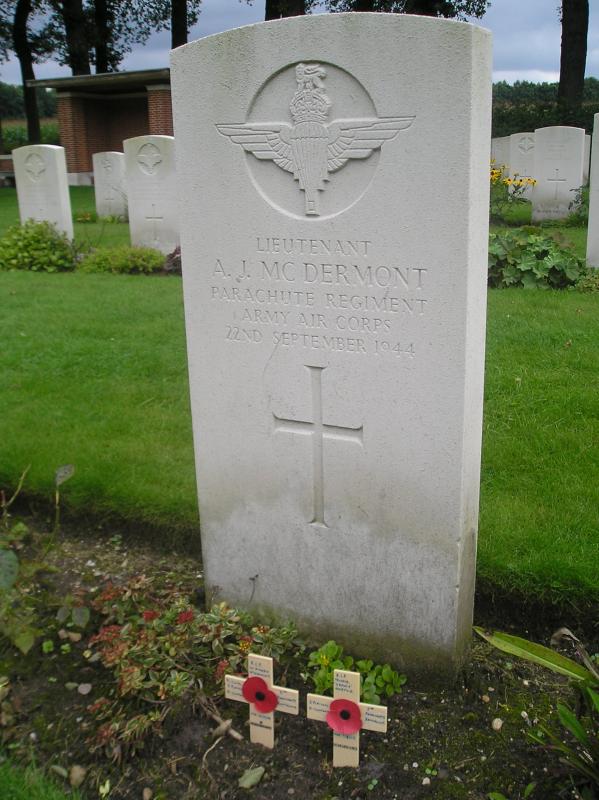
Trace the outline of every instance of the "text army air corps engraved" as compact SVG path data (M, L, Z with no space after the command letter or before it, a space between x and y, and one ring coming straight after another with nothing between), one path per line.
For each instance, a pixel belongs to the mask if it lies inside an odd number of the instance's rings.
M394 138L400 130L408 128L415 117L392 117L349 119L339 119L326 124L332 102L326 93L323 81L327 71L319 64L307 64L299 63L295 70L298 87L289 106L294 125L271 123L220 124L216 126L219 132L261 160L271 160L282 169L293 174L305 196L305 215L319 216L318 191L325 191L325 182L330 181L330 174L343 168L350 159L366 159L386 142Z

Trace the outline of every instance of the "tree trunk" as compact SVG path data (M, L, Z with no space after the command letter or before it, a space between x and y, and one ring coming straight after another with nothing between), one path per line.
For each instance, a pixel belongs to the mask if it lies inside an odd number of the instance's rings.
M558 90L558 103L560 107L560 121L564 124L570 124L576 120L582 102L584 86L584 77L586 62L589 13L589 0L563 0L561 13L562 21L561 55L560 64L560 78Z
M61 0L60 9L65 29L68 58L68 62L73 75L91 74L86 23L82 0Z
M39 115L35 88L27 87L27 81L35 79L31 47L27 35L27 26L28 18L32 10L31 0L17 0L13 21L13 41L14 49L20 64L28 137L29 144L35 144L40 142L41 138Z
M110 50L112 14L112 9L108 7L110 0L95 0L94 7L95 37L95 55L96 73L102 73L107 72L111 69L110 56Z
M288 17L302 15L306 14L306 0L266 0L265 7L265 20L279 19L283 17Z
M171 0L171 47L174 48L187 43L188 33L187 0Z

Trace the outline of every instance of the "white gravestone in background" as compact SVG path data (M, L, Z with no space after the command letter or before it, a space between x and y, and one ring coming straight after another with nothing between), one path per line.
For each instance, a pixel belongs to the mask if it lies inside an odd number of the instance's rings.
M509 159L511 175L521 178L534 178L534 151L535 143L534 132L521 132L510 136L510 144ZM532 193L532 185L527 185L519 195L529 199Z
M479 488L487 264L491 72L490 33L470 24L394 14L336 14L301 17L249 26L202 39L173 51L172 67L187 336L203 552L207 595L281 619L290 617L319 640L334 638L360 653L419 668L454 668L464 656L471 630Z
M494 167L499 168L503 167L506 177L510 171L510 136L504 137L497 137L492 140L492 156L494 159Z
M179 222L177 210L177 177L175 172L174 151L174 137L157 135L147 135L128 139L123 142L126 165L126 179L131 243L155 248L166 254L171 252L179 245Z
M535 134L534 167L534 176L537 181L532 194L532 222L565 218L572 212L570 205L576 200L576 191L583 185L584 129L564 126L553 126L536 129Z
M98 216L103 217L112 216L127 220L127 200L125 176L125 157L123 153L116 151L97 152L93 156L94 188L95 192L96 210Z
M583 167L583 181L584 185L588 185L589 181L590 173L591 142L591 135L585 134L584 150Z
M40 221L47 221L55 225L58 230L65 233L71 240L73 236L73 225L67 176L65 152L63 147L51 145L31 145L18 148L12 151L20 219L23 224L29 219Z
M592 151L593 157L591 158L590 169L589 210L587 244L587 250L586 254L588 265L595 268L599 268L599 112L594 117L593 142Z

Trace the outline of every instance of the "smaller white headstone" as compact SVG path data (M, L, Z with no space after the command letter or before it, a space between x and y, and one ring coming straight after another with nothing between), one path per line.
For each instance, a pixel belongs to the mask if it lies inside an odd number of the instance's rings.
M63 147L51 145L29 145L13 150L13 160L20 218L22 224L29 219L40 221L47 221L55 225L58 230L66 233L69 238L73 239L73 226L67 177L65 152Z
M575 192L583 185L584 129L564 126L553 126L536 129L535 134L534 167L534 176L537 181L532 194L532 222L566 218L572 211L571 205L575 198Z
M107 151L93 154L93 163L96 211L99 217L118 217L127 220L127 199L125 177L125 157L123 153L114 151Z
M595 268L599 268L599 113L594 115L593 146L592 150L593 154L590 165L589 213L588 223L587 246L587 253L586 253L588 265Z
M534 132L521 132L510 135L510 149L509 160L511 175L521 178L534 178L534 160L535 138ZM523 189L521 196L529 199L532 192L532 184Z
M492 157L494 160L494 166L497 168L503 168L504 173L508 176L510 169L510 136L492 138Z
M585 134L584 152L583 169L583 181L584 185L588 185L589 181L590 173L591 142L591 135Z
M132 244L152 247L166 254L171 252L179 245L178 209L176 191L176 178L174 158L174 136L147 135L128 139L123 142L125 156L130 232Z

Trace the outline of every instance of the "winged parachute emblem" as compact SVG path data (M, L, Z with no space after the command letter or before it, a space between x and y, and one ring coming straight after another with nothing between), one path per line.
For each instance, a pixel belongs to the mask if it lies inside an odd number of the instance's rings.
M409 128L415 116L349 119L339 119L326 124L332 103L325 91L323 80L327 72L320 64L299 64L296 68L297 90L290 103L290 111L294 124L272 123L220 124L216 126L219 132L260 160L271 160L280 168L292 174L305 194L305 213L309 216L319 216L319 192L326 190L325 182L330 180L330 174L340 170L352 159L367 159L387 141L391 140L403 129Z

